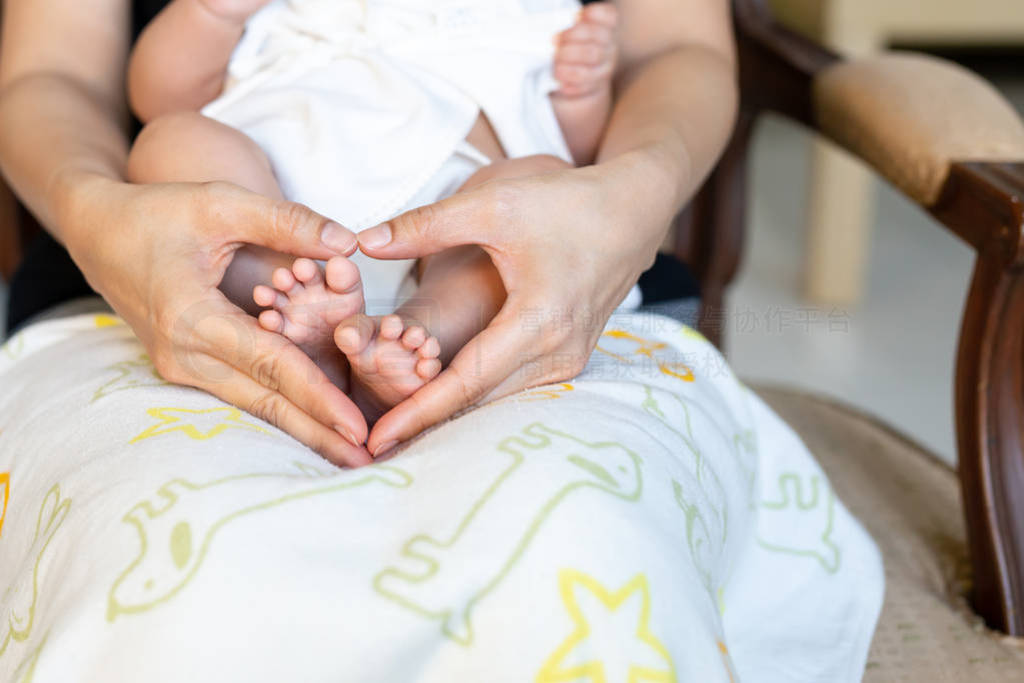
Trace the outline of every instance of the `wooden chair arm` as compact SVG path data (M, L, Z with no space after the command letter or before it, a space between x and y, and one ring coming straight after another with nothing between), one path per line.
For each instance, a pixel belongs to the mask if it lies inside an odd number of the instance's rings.
M938 200L929 210L936 219L975 248L978 253L997 260L1003 267L1024 265L1024 163L970 162L957 162L952 164Z
M835 55L775 23L761 0L733 0L741 66L742 105L748 119L766 110L780 113L826 135L868 162L938 220L974 248L978 256L962 324L956 371L956 413L960 476L973 570L972 604L990 626L1020 637L1024 634L1024 335L1024 131L1019 118L986 87L959 69L935 62L916 68L959 90L955 116L949 119L941 101L930 107L924 97L937 92L934 83L922 83L885 71L893 62L856 73ZM913 136L912 145L884 125L889 113Z
M816 126L827 137L868 162L877 171L916 203L928 208L934 207L950 174L951 166L958 161L977 160L996 162L1024 162L1024 123L1015 109L991 84L959 65L922 54L891 52L829 66L815 76L813 97Z
M836 54L777 23L763 0L733 0L734 23L739 57L742 109L752 113L772 111L792 119L812 128L816 128L813 100L813 85L816 75L841 60Z

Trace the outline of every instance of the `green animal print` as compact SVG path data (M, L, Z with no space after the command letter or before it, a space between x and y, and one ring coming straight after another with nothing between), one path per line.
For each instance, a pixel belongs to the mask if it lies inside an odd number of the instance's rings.
M715 516L715 525L719 530L721 542L725 541L728 531L728 512L724 487L715 470L709 467L693 433L690 410L685 399L674 394L663 392L658 392L673 399L673 405L664 411L655 396L654 388L644 385L645 399L641 405L648 413L656 417L672 432L680 439L693 459L693 470L697 483L705 494L709 508ZM734 446L724 431L705 410L694 404L695 408L703 412L703 416L721 436L725 444ZM665 411L677 408L681 411L681 415L668 415ZM679 495L681 490L677 488L676 491Z
M242 517L291 502L363 487L375 483L403 489L411 485L412 476L392 466L375 465L357 471L338 474L325 472L301 463L294 463L299 471L294 473L258 473L228 477L200 484L176 478L161 486L154 497L138 503L122 519L137 530L140 542L140 553L115 580L109 592L107 619L112 622L117 616L144 612L170 599L189 583L201 566L217 533L227 524ZM290 479L302 485L286 487L285 482Z
M49 636L48 632L29 654L23 660L14 671L15 680L19 683L32 683L39 658Z
M779 500L761 502L760 515L768 522L759 526L758 544L769 551L814 558L828 574L835 573L840 568L841 550L831 537L833 531L835 496L828 484L816 475L806 476L792 472L779 475Z
M715 600L716 588L712 570L714 563L714 556L721 552L722 545L724 538L719 539L711 531L699 506L691 504L686 500L682 485L677 481L673 480L673 486L676 503L684 513L686 521L685 525L687 542L693 564L703 585L711 598Z
M142 387L160 386L169 384L158 374L147 354L142 354L134 359L120 362L107 367L106 369L117 374L96 390L91 402L95 402L99 399L117 392Z
M506 438L496 447L499 454L509 460L507 466L458 522L453 534L441 536L418 534L407 541L401 550L401 562L410 568L388 566L374 578L374 589L381 595L426 618L440 621L443 634L465 647L473 642L472 612L476 605L500 584L527 550L542 525L574 490L591 488L626 501L638 501L642 490L641 461L636 454L618 442L589 442L534 422L520 434ZM540 505L526 506L523 500L542 500ZM504 547L495 547L495 541L503 539Z
M6 588L2 597L5 604L9 600L11 605L7 619L0 626L3 634L0 638L0 658L6 653L12 641L23 642L30 636L33 628L39 593L40 568L44 556L54 537L66 519L71 503L71 499L62 499L59 485L55 484L47 493L40 507L33 541L29 549L29 555L36 557L30 575L23 572L19 579Z

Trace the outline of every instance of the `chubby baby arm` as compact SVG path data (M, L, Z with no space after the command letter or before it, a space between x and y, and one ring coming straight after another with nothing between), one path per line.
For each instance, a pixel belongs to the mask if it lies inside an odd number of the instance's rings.
M133 111L144 123L165 114L186 111L197 111L217 97L222 91L230 57L244 31L245 21L270 0L174 0L145 28L133 50L128 68L128 95Z

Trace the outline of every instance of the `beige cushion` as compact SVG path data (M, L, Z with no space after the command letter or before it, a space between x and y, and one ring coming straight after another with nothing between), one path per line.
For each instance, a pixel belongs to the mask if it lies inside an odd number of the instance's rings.
M990 84L964 68L938 58L912 53L886 53L875 56L836 64L823 71L815 80L813 97L816 119L826 135L864 159L905 193L927 207L935 204L953 161L1024 161L1024 124L1012 106Z
M783 390L756 390L800 435L830 477L838 496L873 536L883 554L887 584L885 602L869 656L865 681L952 682L966 681L973 683L1024 681L1024 642L989 631L970 611L964 598L970 583L958 481L953 471L944 463L875 420L825 399Z

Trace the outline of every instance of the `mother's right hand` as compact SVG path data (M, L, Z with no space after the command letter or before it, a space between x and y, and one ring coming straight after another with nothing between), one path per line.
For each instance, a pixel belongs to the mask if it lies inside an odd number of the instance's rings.
M254 319L230 303L217 288L236 250L247 243L321 260L354 252L357 243L351 232L298 204L272 200L225 183L132 185L96 176L77 188L62 220L77 222L76 229L67 231L69 251L91 284L131 326L147 350L158 372L168 381L198 387L277 426L336 464L359 465L371 462L365 447L367 424L358 409L306 355L284 337L261 329Z

